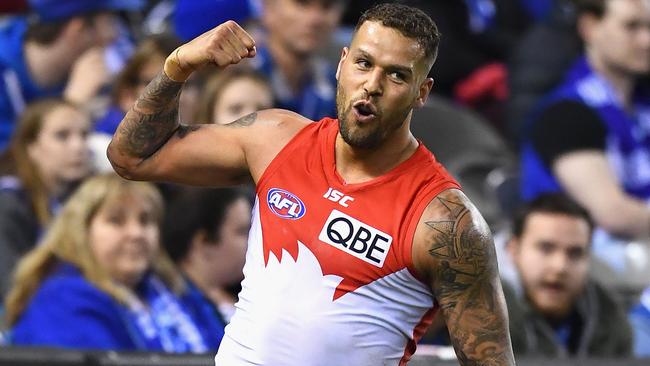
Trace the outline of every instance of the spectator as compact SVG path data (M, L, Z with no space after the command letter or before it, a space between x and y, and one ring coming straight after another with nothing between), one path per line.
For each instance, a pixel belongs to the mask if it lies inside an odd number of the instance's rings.
M175 37L164 34L150 36L139 43L135 51L127 61L124 67L117 75L112 94L112 102L104 115L95 124L95 133L91 134L90 142L94 155L94 164L99 171L106 172L113 171L106 157L105 151L119 123L147 84L161 71L165 57L181 44ZM193 81L189 81L184 87L184 95L181 99L181 118L185 116L193 116L198 92L197 87Z
M256 56L251 63L255 69L266 75L271 81L276 99L276 107L295 111L313 120L318 120L324 116L336 116L335 97L336 86L335 71L327 61L316 56L316 52L325 45L339 23L344 8L345 0L263 0L262 23L266 31L266 43L258 46Z
M48 224L61 203L81 179L87 176L90 170L90 156L86 138L91 124L87 116L70 103L55 99L40 101L28 106L11 140L10 147L0 158L0 295L4 296L8 289L10 273L20 257L34 246L41 232Z
M51 346L86 349L139 350L177 352L204 352L217 349L223 333L223 325L206 310L206 305L192 294L182 292L182 281L170 260L159 248L159 234L163 203L159 192L151 184L126 181L114 175L100 175L87 180L70 198L52 224L41 244L19 263L13 287L6 301L7 324L11 327L11 343L18 345Z
M592 223L587 212L563 194L541 195L528 204L516 215L513 225L513 236L507 247L515 265L521 285L514 289L506 285L504 291L508 307L513 348L516 355L547 357L624 357L630 355L632 343L631 332L624 310L605 289L589 278L590 242Z
M270 84L264 75L250 69L249 68L228 68L215 74L206 84L199 101L195 118L196 123L214 123L225 124L256 111L267 109L273 107L273 96Z
M166 35L154 35L141 41L138 45L136 50L116 77L112 96L113 102L106 115L95 124L95 130L103 133L112 135L115 131L117 126L128 110L133 104L146 85L162 70L162 66L167 55L181 44L174 37Z
M640 0L581 0L576 2L578 31L585 45L585 53L569 72L564 82L546 99L533 120L523 152L522 168L523 195L525 199L532 199L545 192L564 191L588 210L598 226L608 233L627 238L650 238L650 210L646 202L650 199L650 126L646 122L649 117L650 98L638 83L640 76L650 71L650 3Z
M30 4L33 11L28 17L18 17L4 25L0 30L0 75L0 151L5 149L14 128L15 122L26 104L43 97L62 96L74 103L83 104L92 99L107 82L110 75L104 59L104 49L117 35L114 17L110 11L124 9L133 9L139 6L140 1L80 0L31 0Z
M236 293L230 289L236 289L243 278L243 267L245 259L248 234L251 217L251 205L243 190L232 188L198 189L184 191L172 202L166 215L163 233L163 242L173 261L177 263L187 279L189 287L217 306L219 314L228 322L232 316L235 309Z
M634 306L629 315L630 325L631 323L634 333L634 353L636 357L642 358L646 358L650 357L650 287L647 287L641 295L639 303Z
M513 146L521 147L523 130L528 116L539 100L551 91L561 82L565 74L582 52L581 41L576 29L576 18L574 0L554 0L552 9L549 15L532 26L523 35L520 42L514 47L510 55L508 65L508 85L510 93L506 109L506 124L508 128L508 136ZM532 7L537 6L544 8L535 1L524 1Z

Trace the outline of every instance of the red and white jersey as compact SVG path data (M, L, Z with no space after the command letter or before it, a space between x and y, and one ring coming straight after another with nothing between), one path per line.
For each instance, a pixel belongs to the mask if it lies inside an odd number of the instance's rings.
M415 350L415 344L432 320L438 307L428 286L417 279L412 260L412 241L417 224L425 207L442 190L460 187L422 144L410 158L381 177L359 184L346 184L336 171L334 146L338 130L338 120L325 119L305 127L290 141L270 164L259 180L241 291L234 316L229 324L215 360L217 366L262 365L302 366L307 365L405 365Z

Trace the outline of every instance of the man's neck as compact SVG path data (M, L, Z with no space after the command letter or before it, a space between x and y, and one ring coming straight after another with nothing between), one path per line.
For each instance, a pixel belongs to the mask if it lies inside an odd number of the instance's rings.
M289 87L293 94L298 94L302 88L304 80L309 72L310 57L306 55L298 53L285 46L282 41L271 35L268 39L268 48L274 63L277 66L287 82Z
M614 67L608 64L600 58L594 57L589 57L589 62L591 66L597 73L603 77L612 85L616 92L620 102L627 107L631 106L633 100L633 96L636 79L631 73L620 68Z
M412 156L418 146L418 142L408 129L406 134L396 131L394 136L389 138L381 147L369 150L354 148L345 142L339 133L336 139L335 147L336 169L339 174L347 184L362 183L376 178L388 172Z
M72 67L65 62L59 60L66 60L68 56L64 55L59 56L60 50L53 46L46 46L37 44L33 42L26 42L24 46L24 55L27 68L33 81L40 87L45 89L57 86L65 82L66 77Z

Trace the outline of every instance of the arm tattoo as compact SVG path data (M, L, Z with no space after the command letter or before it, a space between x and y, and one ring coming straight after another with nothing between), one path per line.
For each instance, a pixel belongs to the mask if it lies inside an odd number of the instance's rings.
M246 127L251 125L255 123L257 119L257 112L253 112L236 120L226 124L226 126L231 127Z
M121 150L126 154L144 159L155 153L177 130L185 136L189 130L179 130L178 114L179 108L179 99L183 83L174 81L161 72L154 79L144 90L131 110L127 113L117 131L119 137Z
M500 300L501 289L499 282L495 251L489 232L485 224L478 223L474 220L476 216L460 198L439 195L436 200L441 213L440 220L424 222L429 229L429 253L435 260L437 264L434 274L434 294L443 313L446 318L448 329L461 365L514 365L508 330L504 304Z

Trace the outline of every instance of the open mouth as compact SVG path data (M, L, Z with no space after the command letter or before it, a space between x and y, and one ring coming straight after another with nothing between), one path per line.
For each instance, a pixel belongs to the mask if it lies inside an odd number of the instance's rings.
M360 121L367 121L376 118L376 111L373 105L366 101L359 101L353 105L353 107L355 114Z

